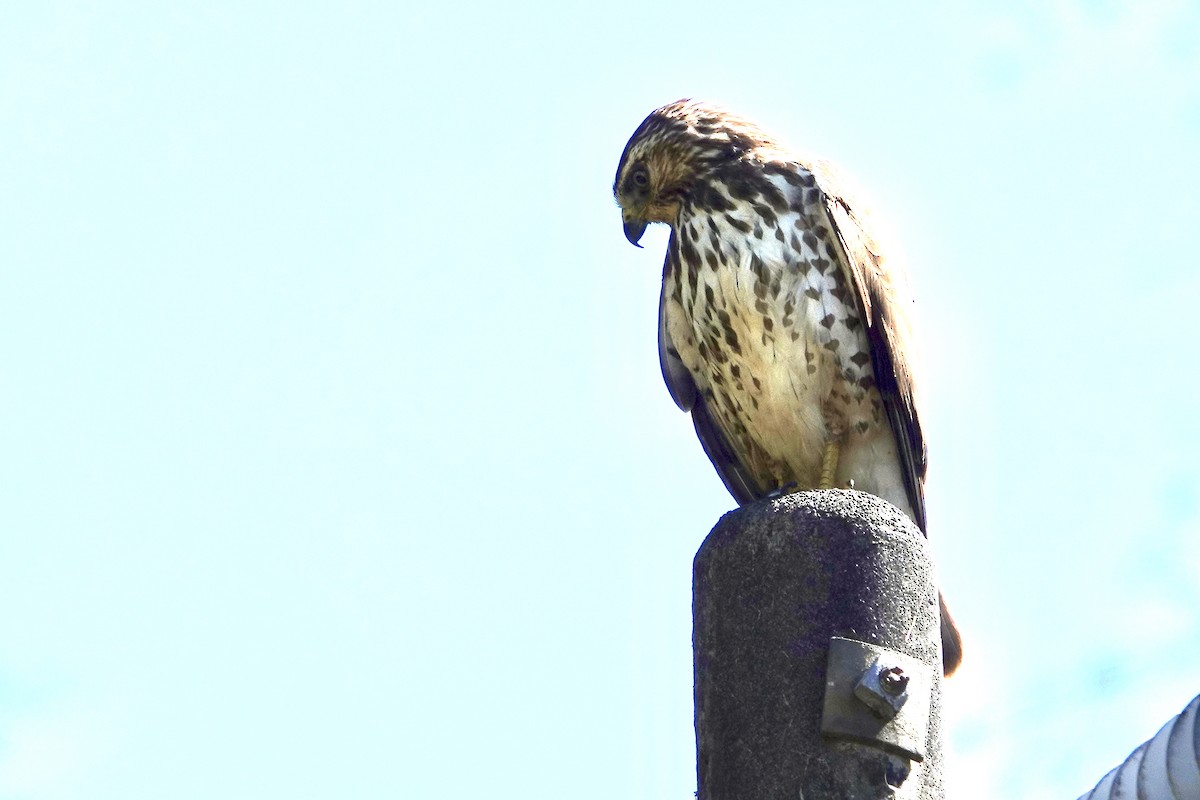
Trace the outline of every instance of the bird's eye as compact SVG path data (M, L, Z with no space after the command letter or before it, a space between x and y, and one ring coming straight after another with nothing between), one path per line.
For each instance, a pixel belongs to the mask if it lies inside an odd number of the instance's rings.
M645 169L638 169L633 172L632 179L634 186L640 188L645 188L649 183L649 178Z

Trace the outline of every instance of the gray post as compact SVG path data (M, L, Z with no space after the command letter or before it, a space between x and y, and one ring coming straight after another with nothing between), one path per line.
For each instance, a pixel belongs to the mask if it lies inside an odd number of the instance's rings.
M923 535L899 510L882 500L860 492L831 490L798 493L755 503L726 514L703 543L694 562L694 614L695 706L698 759L698 800L800 800L900 798L906 800L942 800L940 705L941 663L937 591ZM842 647L830 658L834 636Z

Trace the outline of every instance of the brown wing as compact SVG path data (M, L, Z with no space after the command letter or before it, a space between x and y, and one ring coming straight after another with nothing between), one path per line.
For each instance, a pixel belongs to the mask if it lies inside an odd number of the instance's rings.
M696 432L705 452L730 493L741 506L763 497L764 492L755 482L708 409L709 399L698 388L690 372L681 360L677 349L671 340L668 323L669 306L668 299L673 291L677 264L673 259L677 251L673 232L664 269L663 284L660 296L658 345L661 370L668 389L676 404L684 411L690 411Z
M833 229L840 239L846 254L846 263L865 320L876 383L895 437L909 500L919 528L926 532L926 518L923 489L927 465L926 447L918 417L912 372L908 310L909 299L893 273L889 272L882 250L870 231L867 215L853 204L843 183L831 166L822 161L810 165L824 194L824 204Z

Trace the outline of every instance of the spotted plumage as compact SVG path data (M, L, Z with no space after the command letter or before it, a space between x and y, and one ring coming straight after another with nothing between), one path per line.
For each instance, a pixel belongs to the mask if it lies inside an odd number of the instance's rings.
M909 305L900 282L870 231L869 219L830 164L793 154L753 123L711 105L683 100L656 110L636 130L622 154L614 187L628 239L636 245L649 222L671 225L660 303L659 353L664 377L675 403L691 413L701 443L732 495L743 504L780 490L816 488L825 479L875 494L902 508L924 532L926 525L923 489L927 455L915 404L907 314ZM958 634L943 602L943 651L947 675L962 656ZM829 461L830 446L840 457Z

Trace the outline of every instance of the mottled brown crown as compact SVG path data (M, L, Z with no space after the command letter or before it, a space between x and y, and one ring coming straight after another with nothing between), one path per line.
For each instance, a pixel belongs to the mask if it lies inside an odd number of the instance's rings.
M622 208L650 221L670 222L684 194L719 171L735 166L754 154L779 150L776 141L755 124L712 104L682 99L654 111L644 120L631 137L622 154L614 183L614 195ZM644 174L649 183L638 184Z

